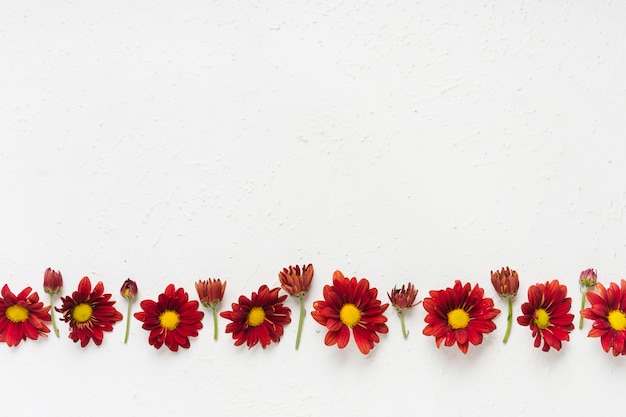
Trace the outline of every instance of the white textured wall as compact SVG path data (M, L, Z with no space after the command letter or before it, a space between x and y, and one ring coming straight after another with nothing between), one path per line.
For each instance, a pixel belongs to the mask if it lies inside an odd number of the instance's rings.
M220 277L229 281L224 306L264 284L278 286L277 271L291 264L314 263L316 274L308 304L319 298L335 268L349 276L366 277L384 295L392 286L413 280L424 297L428 290L451 286L455 279L480 283L492 297L488 271L508 264L519 272L522 283L515 305L517 315L529 284L556 278L568 285L576 311L580 300L577 283L579 271L594 266L605 284L626 276L625 206L626 8L622 2L336 2L205 2L0 2L0 27L0 281L17 291L29 284L41 293L42 272L48 265L63 272L68 295L84 274L101 281L119 302L118 288L127 276L139 282L141 298L155 298L171 282L195 295L193 284L199 278ZM62 338L23 342L15 349L0 345L2 415L40 414L93 416L302 415L428 414L438 416L610 415L622 395L626 360L603 353L599 341L576 329L562 351L545 353L533 348L529 329L515 325L508 345L502 345L506 314L497 317L498 329L464 357L457 348L436 350L434 339L422 335L424 312L421 306L407 316L410 339L403 341L397 317L388 309L390 332L367 358L352 344L343 351L323 345L324 329L307 316L300 351L293 351L297 314L280 344L261 349L235 348L228 334L213 343L209 317L189 350L175 354L147 345L147 332L134 320L129 345L123 345L123 322L97 347L82 349L67 339L67 327L61 326Z

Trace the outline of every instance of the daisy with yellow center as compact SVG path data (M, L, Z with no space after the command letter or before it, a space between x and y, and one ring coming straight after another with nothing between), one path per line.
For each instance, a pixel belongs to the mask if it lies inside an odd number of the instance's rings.
M429 292L430 297L423 299L423 305L428 314L424 317L427 324L422 334L435 337L436 345L439 349L442 343L446 346L452 346L456 343L461 352L467 353L470 344L477 345L482 344L483 334L492 332L496 327L493 320L501 311L495 308L492 298L484 298L484 290L475 284L473 289L469 283L463 284L457 279L453 287Z
M587 319L594 321L591 329L588 334L588 337L596 337L600 338L602 347L605 352L612 351L613 356L626 355L626 281L622 279L620 285L612 282L607 289L600 283L596 283L596 292L587 292L586 296L591 304L591 306L581 311L581 316Z
M574 315L569 313L571 306L571 298L567 297L567 288L556 280L549 282L531 285L528 290L528 302L522 304L522 315L517 318L518 323L523 326L530 326L534 339L534 346L538 348L543 343L542 350L547 352L552 348L560 350L562 346L562 341L569 341L569 334L574 328L573 321Z
M39 336L46 337L50 331L45 323L51 321L51 317L49 313L50 306L44 307L36 292L31 293L31 288L27 287L16 295L9 289L8 285L4 285L0 293L0 342L6 342L9 347L16 346L22 341L28 339L37 340Z
M62 314L61 320L68 322L71 330L69 336L75 343L80 341L81 347L85 347L91 339L97 345L101 344L104 336L104 332L109 332L113 330L113 325L122 319L122 315L114 307L115 301L111 299L111 294L104 293L104 287L102 282L98 282L92 292L92 285L89 277L83 277L79 283L77 291L74 291L71 296L61 297L62 307L55 310Z
M314 302L313 306L314 310L311 314L316 321L328 329L324 341L327 346L337 345L341 350L347 345L352 334L359 350L364 354L368 354L380 340L378 334L385 334L389 331L386 324L387 319L383 314L390 304L383 304L377 298L378 292L376 288L370 288L368 279L347 278L339 271L335 271L333 275L333 285L326 285L323 290L324 300Z
M231 333L236 347L245 344L250 348L258 344L265 348L272 343L278 343L284 331L284 326L291 322L291 310L283 304L288 295L279 295L280 288L269 289L268 285L262 285L257 292L252 293L250 298L243 295L240 296L237 303L232 303L232 310L220 313L221 317L232 321L226 327L226 333Z
M190 337L198 336L198 332L203 326L201 321L205 313L199 310L199 302L195 300L189 300L189 294L182 288L176 289L173 284L169 284L163 293L159 295L158 301L144 300L139 304L143 311L134 313L134 317L143 323L142 328L150 332L148 339L149 344L159 350L164 344L172 351L176 351L180 348L190 348Z

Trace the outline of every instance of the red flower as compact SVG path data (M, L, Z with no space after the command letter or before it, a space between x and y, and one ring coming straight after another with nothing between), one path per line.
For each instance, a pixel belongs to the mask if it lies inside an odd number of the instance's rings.
M103 284L100 280L92 290L92 285L90 279L86 276L81 279L78 286L78 290L73 292L71 296L61 297L62 307L54 309L63 315L62 320L69 323L71 331L69 337L75 342L81 341L81 347L85 347L92 338L96 345L101 345L105 331L110 332L116 322L122 320L122 315L113 306L116 302L110 300L112 294L105 294Z
M206 280L200 280L195 283L195 287L199 297L200 301L204 307L215 309L221 302L224 296L227 283L225 280L222 284L221 279L214 279L210 278Z
M392 304L395 309L399 312L409 309L421 303L421 301L415 302L418 292L415 288L413 284L409 282L406 288L404 284L400 290L395 285L391 292L392 293L387 293L388 297Z
M158 350L164 344L172 351L178 351L179 347L186 348L190 347L189 337L198 337L198 330L203 327L201 321L204 316L203 312L198 310L199 302L195 300L189 301L189 295L182 287L176 290L174 284L169 284L163 293L158 296L158 301L144 300L139 304L144 311L134 313L135 318L144 323L141 328L150 331L148 342Z
M592 306L581 311L583 317L594 321L587 337L600 337L602 346L606 353L611 349L614 356L622 355L626 355L626 281L622 279L620 288L616 283L610 283L608 290L600 283L595 283L597 293L589 292L586 293L587 298Z
M465 354L468 350L469 344L478 345L482 343L483 334L492 332L496 327L493 320L501 311L495 308L492 298L483 298L484 290L476 284L472 289L470 283L463 284L457 279L453 288L429 291L430 297L423 300L423 305L428 314L425 318L427 325L423 330L423 334L435 337L438 349L443 341L445 346L451 346L456 343L461 351Z
M136 282L130 279L126 279L122 286L120 290L120 295L124 298L128 299L129 301L134 299L135 298L136 298L138 292L138 288Z
M257 293L253 292L250 299L242 295L238 298L238 303L232 303L232 311L220 312L221 316L232 321L227 326L225 332L231 333L236 347L246 343L249 349L259 343L264 348L272 342L278 343L283 333L283 326L291 322L290 316L291 310L282 304L288 295L278 295L280 288L269 289L267 285L262 285Z
M63 285L63 281L61 272L53 270L48 267L44 273L44 291L50 295L57 294L61 291Z
M561 285L557 279L543 284L531 285L528 290L528 302L522 304L523 315L517 318L518 323L523 326L529 326L532 331L532 336L535 337L534 346L539 347L543 339L542 350L546 352L553 348L560 351L563 341L569 341L569 334L574 328L573 321L574 315L569 313L571 306L571 298L567 297L567 289L565 285Z
M297 264L295 267L291 266L288 267L279 272L279 278L282 287L290 296L302 297L309 291L314 273L314 269L312 264L304 265L300 268Z
M335 271L333 275L333 286L325 285L323 291L324 300L314 302L312 316L320 324L327 327L328 331L325 337L325 345L330 346L336 344L342 350L350 340L350 329L360 351L364 354L368 354L380 340L377 333L386 334L389 330L385 323L387 319L383 314L390 304L382 304L377 298L378 292L376 288L370 288L368 279L363 278L358 281L355 277L348 279L339 271Z
M16 346L23 340L29 338L35 340L40 336L46 337L50 330L44 323L52 321L49 312L50 306L44 307L42 302L40 302L37 292L31 293L31 287L27 287L16 296L10 291L9 286L5 284L1 291L2 298L0 298L0 342L6 342L8 346Z

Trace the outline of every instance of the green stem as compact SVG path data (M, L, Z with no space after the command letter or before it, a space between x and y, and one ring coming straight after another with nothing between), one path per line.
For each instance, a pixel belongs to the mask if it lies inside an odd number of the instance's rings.
M304 319L306 312L304 306L304 295L302 295L298 297L300 301L300 314L298 327L296 341L295 349L298 350L301 338L302 327Z
M401 324L402 333L405 340L408 338L408 333L406 330L403 312L402 310L398 310L398 314Z
M508 298L508 312L507 323L507 327L503 341L503 343L507 343L510 333L512 325L512 298Z
M214 332L214 340L217 341L218 339L218 321L216 307L211 307L213 316Z
M59 332L56 323L55 316L55 312L53 304L53 294L50 294L50 303L51 307L50 309L51 315L51 319L53 330L57 338L59 338Z
M127 319L125 335L124 343L127 343L129 337L130 319L131 313L131 309L132 303L130 299L129 298L128 302Z
M585 302L586 294L584 291L582 294L581 309L581 313L585 306ZM584 319L582 315L580 315L579 329L583 329L583 323Z

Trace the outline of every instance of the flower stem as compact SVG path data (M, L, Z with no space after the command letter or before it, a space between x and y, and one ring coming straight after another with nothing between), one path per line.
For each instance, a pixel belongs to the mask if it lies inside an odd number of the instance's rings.
M56 323L54 311L53 300L54 297L53 294L50 294L50 304L51 306L50 311L51 315L51 319L53 330L57 338L59 338L59 332Z
M213 315L214 333L214 340L217 341L218 339L218 323L216 307L211 307Z
M512 325L512 298L508 298L508 312L507 323L507 327L503 341L503 343L507 343L510 333Z
M581 313L585 306L585 302L586 294L584 291L582 294L581 309ZM579 329L583 329L583 325L584 319L582 315L580 315Z
M400 320L401 324L402 333L405 340L408 338L408 333L406 330L403 312L402 310L398 310L398 316Z
M295 349L298 350L301 338L302 327L304 319L306 312L304 306L304 295L301 295L298 297L300 301L300 314L298 328L297 332Z
M130 320L131 312L131 308L132 304L131 300L128 300L128 304L127 317L126 327L124 343L127 343L129 336Z

